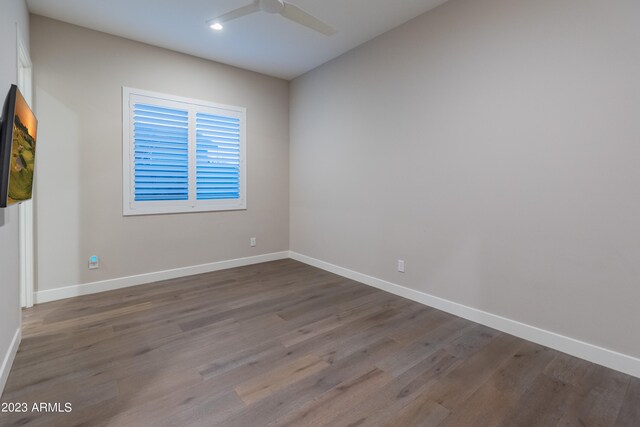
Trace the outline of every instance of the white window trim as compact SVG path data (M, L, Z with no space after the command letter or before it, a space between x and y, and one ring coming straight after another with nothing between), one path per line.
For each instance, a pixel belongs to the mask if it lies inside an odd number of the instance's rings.
M123 216L217 211L246 210L247 195L246 190L246 166L247 162L246 141L246 108L221 104L200 100L126 87L122 87L122 114L123 133L122 139L123 155ZM137 97L156 98L164 103L176 103L177 107L187 109L199 106L227 111L234 116L240 116L240 197L236 199L195 201L195 163L189 163L189 201L134 202L134 164L132 155L134 150L133 135L133 112L131 99ZM190 120L189 135L195 134L195 121ZM190 157L196 146L190 143L189 148Z

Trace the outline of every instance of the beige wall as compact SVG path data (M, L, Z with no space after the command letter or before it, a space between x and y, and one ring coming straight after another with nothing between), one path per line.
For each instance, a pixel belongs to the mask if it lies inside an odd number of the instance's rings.
M19 230L19 223L18 206L0 209L0 369L17 330L20 326L20 313ZM3 102L11 84L17 84L16 24L27 49L29 45L29 18L25 3L21 0L2 0L0 19L0 62L0 106ZM4 385L0 377L0 395Z
M31 16L32 59L34 64L35 103L40 122L39 135L37 229L37 289L42 290L286 250L288 243L288 82L89 30L37 16ZM238 106L247 107L248 209L244 211L122 217L122 85ZM87 270L88 257L93 254L101 256L101 269ZM248 238L257 236L258 246L251 249Z
M640 65L640 2L629 0L451 0L440 7L293 81L291 89L290 147L291 250L443 298L637 357L640 351L635 325L640 324ZM406 259L406 274L396 273L396 259Z

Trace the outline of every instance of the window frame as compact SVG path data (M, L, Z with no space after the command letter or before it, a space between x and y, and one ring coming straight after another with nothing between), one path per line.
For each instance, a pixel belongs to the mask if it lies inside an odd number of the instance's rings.
M247 157L246 146L246 108L228 105L123 86L122 91L122 113L123 205L123 216L223 211L246 210L246 161ZM134 134L133 105L137 102L151 103L155 105L188 110L189 135L188 140L188 164L189 200L147 201L135 201L134 188L135 179L134 170L135 166L134 153ZM196 189L196 112L219 114L240 119L239 199L197 200Z

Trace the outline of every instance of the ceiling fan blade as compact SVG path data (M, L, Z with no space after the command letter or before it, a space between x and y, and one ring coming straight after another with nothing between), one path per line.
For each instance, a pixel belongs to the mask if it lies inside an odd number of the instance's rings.
M259 6L257 2L254 2L250 4L231 11L229 12L207 21L207 24L220 23L227 22L252 13L256 12L260 10Z
M296 6L288 3L284 3L284 9L281 13L281 15L295 22L319 32L327 36L330 36L336 33L335 29L314 17Z

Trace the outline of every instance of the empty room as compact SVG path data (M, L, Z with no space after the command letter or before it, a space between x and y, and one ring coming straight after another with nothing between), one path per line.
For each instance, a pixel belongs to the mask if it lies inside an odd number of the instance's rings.
M231 426L442 426L571 426L640 427L640 0L0 0L0 426Z

